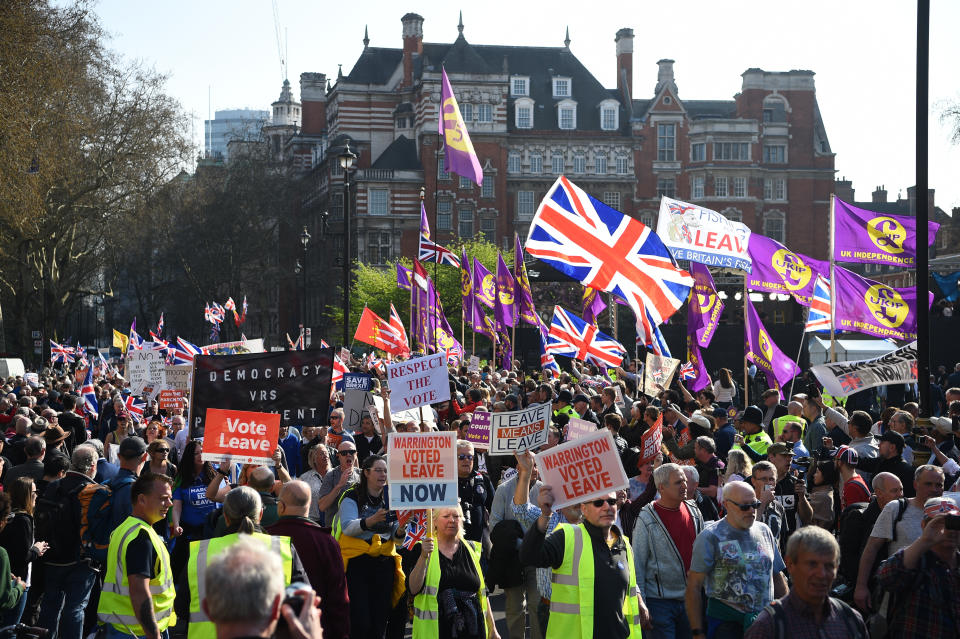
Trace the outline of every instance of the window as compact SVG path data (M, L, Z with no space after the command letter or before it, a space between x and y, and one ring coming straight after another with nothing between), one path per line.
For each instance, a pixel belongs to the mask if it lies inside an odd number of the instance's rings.
M574 155L573 162L573 170L575 174L582 174L586 172L586 156L582 154Z
M762 118L764 123L786 122L786 105L782 98L776 97L769 97L764 100Z
M556 175L561 175L564 171L564 158L562 154L558 153L553 153L551 156L551 172Z
M486 240L495 244L496 238L496 223L497 221L495 217L483 217L481 220L481 231Z
M543 171L543 156L539 153L530 153L530 172L534 174L541 174Z
M452 204L450 200L442 199L437 202L437 231L450 231L452 228Z
M386 264L390 262L392 257L392 238L389 232L374 231L368 233L367 257L367 261L372 264Z
M785 243L785 218L783 213L779 211L770 211L764 213L763 224L763 234L768 237L781 243Z
M491 174L484 174L481 189L481 197L483 198L490 199L494 197L494 190L495 176Z
M555 77L553 80L553 97L556 98L570 97L571 93L571 82L569 78Z
M607 172L607 157L604 155L599 155L595 157L595 171L597 175L605 175Z
M438 160L438 180L443 181L450 180L450 174L447 170L445 164L445 159L443 154L441 153Z
M470 122L474 119L473 116L474 114L473 105L469 103L459 104L460 109L462 118L465 122Z
M672 198L676 196L675 179L673 178L667 178L659 177L657 183L657 193L658 197L670 197Z
M516 108L516 124L517 128L532 128L532 106L528 105L520 105L518 104Z
M786 163L786 145L764 145L763 150L763 163Z
M471 190L473 187L473 182L467 177L459 176L459 188L462 190Z
M602 201L608 206L619 211L621 204L621 192L604 192Z
M343 218L343 193L333 193L331 197L330 211L331 215L331 219L338 220Z
M521 171L521 154L518 152L510 152L508 155L508 162L507 169L508 173L513 174L519 174Z
M370 215L388 215L388 189L370 189L368 192L368 211Z
M607 105L602 107L601 112L601 126L602 130L616 130L618 127L618 107L613 105Z
M644 225L648 227L653 228L655 224L656 216L653 212L649 211L642 211L640 214L640 220Z
M750 160L749 143L729 142L713 142L714 151L713 160Z
M696 199L705 197L705 180L703 176L694 176L692 182L692 198Z
M775 179L774 182L774 189L773 198L774 200L783 201L787 199L786 188L786 179Z
M493 121L492 110L492 105L488 104L478 104L477 107L476 118L478 122L483 123L489 123Z
M627 175L629 170L629 164L627 156L618 156L616 159L616 171L618 175Z
M459 226L459 236L462 238L469 238L473 237L474 229L473 223L474 221L473 208L469 206L458 206Z
M398 128L402 129L407 127L407 119L404 117L401 117L397 118L397 128Z
M511 96L528 96L528 83L529 79L526 77L513 77L511 84Z
M721 213L725 218L731 221L738 222L742 222L742 212L738 209L731 207L723 210Z
M743 198L747 197L747 179L744 177L735 177L733 180L733 196L737 198Z
M718 176L714 178L714 195L718 197L728 197L728 182L727 177Z
M533 191L518 191L517 196L517 218L521 220L531 220L535 212L535 197Z
M695 143L691 145L691 162L702 162L706 161L706 143Z
M658 138L657 136L658 161L675 161L676 124L658 124L657 126Z
M559 109L559 128L565 130L571 130L576 128L576 108L572 106L561 106Z

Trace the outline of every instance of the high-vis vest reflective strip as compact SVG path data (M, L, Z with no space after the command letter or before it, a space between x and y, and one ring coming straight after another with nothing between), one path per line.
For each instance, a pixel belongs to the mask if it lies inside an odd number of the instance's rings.
M804 421L800 416L786 415L777 418L773 420L773 438L779 440L780 437L789 423L798 423L801 427L801 433L805 425Z
M550 614L546 634L546 639L592 639L594 635L594 593L595 571L593 549L589 534L584 525L559 524L556 528L564 530L564 554L561 566L551 572L552 592L550 604ZM639 591L637 586L634 562L630 544L624 538L629 577L627 594L623 603L623 613L630 629L629 639L640 639L642 635L640 623L638 599Z
M153 609L158 628L162 632L176 623L176 616L173 609L175 592L169 554L162 540L146 522L130 515L111 534L103 585L97 610L99 621L111 624L120 632L144 635L144 630L135 615L130 595L126 557L127 546L143 531L147 532L157 558L155 567L156 577L149 580L148 588L153 600Z
M553 416L562 415L566 415L570 418L580 418L579 414L575 410L572 406L568 405L553 411Z
M413 639L438 639L439 633L439 610L437 598L440 578L439 552L436 548L429 559L422 592L414 597ZM487 610L488 603L482 569L480 563L480 549L474 545L478 542L460 540L465 546L472 559L480 581L479 595L484 622L484 631L481 637L486 637L488 633L486 628Z
M760 432L744 436L744 445L749 446L757 455L766 455L768 447L774 443L766 432L761 430ZM741 448L740 444L734 444L733 449Z
M191 542L189 559L187 567L190 592L190 621L188 633L189 639L214 639L216 635L215 625L208 619L202 608L201 603L206 595L205 569L212 559L240 540L243 535L234 533L222 537ZM288 586L291 582L292 570L292 558L291 541L289 537L272 536L261 533L252 533L249 537L262 543L282 558L285 582Z

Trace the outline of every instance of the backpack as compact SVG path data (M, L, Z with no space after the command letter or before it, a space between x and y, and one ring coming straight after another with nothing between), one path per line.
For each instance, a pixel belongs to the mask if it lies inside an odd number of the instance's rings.
M60 480L51 483L42 495L38 496L34 509L34 536L36 540L48 542L52 548L65 548L70 545L68 540L64 538L73 525L69 517L71 507L77 495L82 489L82 485L67 493L61 495L60 488Z
M782 604L779 600L775 600L766 607L767 612L771 615L773 621L774 631L773 635L774 639L786 639L792 635L787 628L787 618ZM842 601L831 598L840 605L840 616L847 630L847 636L851 639L869 639L860 629L856 615L850 606Z
M868 502L858 502L848 505L842 512L838 520L838 541L840 545L841 558L838 572L847 583L855 584L859 567L859 558L864 544L863 533L869 534L869 530L865 531L860 528L866 509L870 506Z
M101 565L106 563L111 534L115 527L113 517L113 496L115 491L134 482L134 477L126 475L103 484L93 483L85 485L77 495L80 507L80 526L81 556Z

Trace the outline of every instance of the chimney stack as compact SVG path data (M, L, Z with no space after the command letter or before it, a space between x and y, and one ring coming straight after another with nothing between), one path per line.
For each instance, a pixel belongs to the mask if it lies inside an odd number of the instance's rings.
M887 203L887 192L884 186L878 186L872 194L872 203L876 204L881 203Z
M615 39L616 47L617 69L617 87L623 98L625 103L632 99L633 59L633 47L634 31L630 28L622 28L617 31Z
M659 69L657 83L655 90L655 94L659 94L662 89L666 87L676 96L678 92L677 86L675 82L673 66L675 61L671 59L662 59L657 62Z
M300 76L300 93L302 113L302 135L320 135L326 128L326 76L322 73L303 72Z
M403 42L403 82L401 86L406 87L413 86L413 55L422 55L423 47L423 17L415 13L408 13L401 17Z

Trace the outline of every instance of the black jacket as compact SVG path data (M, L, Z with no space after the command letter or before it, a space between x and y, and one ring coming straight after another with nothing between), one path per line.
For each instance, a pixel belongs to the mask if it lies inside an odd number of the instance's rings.
M68 565L76 563L79 559L81 547L80 532L80 505L77 495L87 484L93 483L92 479L78 472L70 471L63 478L50 483L45 492L42 501L44 505L42 510L46 510L47 505L54 505L58 504L62 507L52 532L44 541L49 542L50 548L43 558L47 564ZM40 499L34 517L39 517L41 506Z
M37 551L33 548L34 538L34 531L33 516L21 511L14 514L7 520L7 524L0 533L0 545L6 550L10 560L11 572L26 582L28 564L38 557Z

